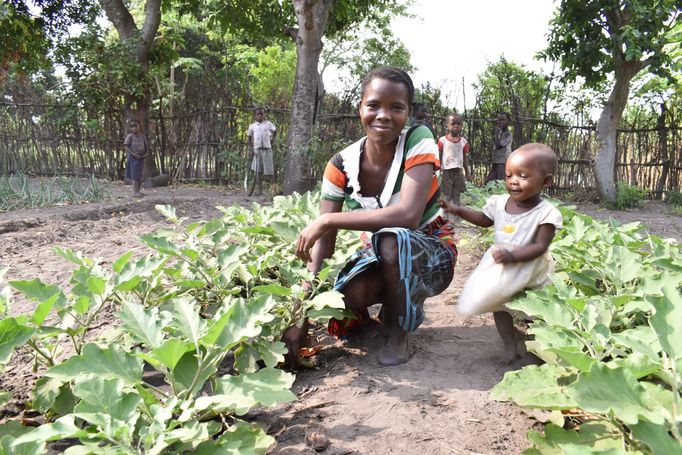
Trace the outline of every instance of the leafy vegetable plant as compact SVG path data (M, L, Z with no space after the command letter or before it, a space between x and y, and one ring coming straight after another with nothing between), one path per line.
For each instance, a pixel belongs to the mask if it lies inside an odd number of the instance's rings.
M169 222L169 228L140 238L153 252L138 258L129 251L107 268L73 251L58 248L56 252L76 265L68 292L36 279L11 281L10 286L37 304L33 315L7 316L11 298L6 287L0 294L0 363L4 366L17 348L32 351L37 369L45 370L33 389L31 405L46 416L48 422L34 429L13 421L0 425L0 454L43 453L50 442L68 440L65 454L265 453L275 441L256 425L241 418L257 405L270 406L297 398L290 390L295 376L277 368L287 351L280 338L285 328L306 318L323 322L346 315L340 293L332 290L329 277L347 254L343 247L315 279L294 255L292 244L301 227L317 212L315 194L277 198L271 207L254 206L249 210L239 207L222 208L223 217L206 222L188 223L167 206L157 207ZM96 338L94 334L109 313L117 317L117 328ZM311 292L303 290L302 281L313 283ZM8 394L0 392L0 403L9 399ZM345 243L349 249L353 244L350 234Z
M528 435L533 447L525 452L530 454L591 453L631 453L682 454L682 298L679 293L682 282L682 256L679 244L642 234L639 222L623 225L607 224L576 213L569 208L563 208L566 227L551 246L558 267L551 286L530 292L508 305L534 318L529 330L533 339L527 342L527 348L545 362L542 366L527 366L521 370L507 373L490 395L495 399L512 401L521 406L552 411L551 422L542 433L533 430Z

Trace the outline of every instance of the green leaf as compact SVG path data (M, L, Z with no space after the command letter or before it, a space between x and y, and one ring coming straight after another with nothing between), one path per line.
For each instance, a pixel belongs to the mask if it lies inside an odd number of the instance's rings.
M150 352L149 356L166 366L169 370L173 370L185 353L192 351L194 347L192 343L183 341L178 339L169 339L161 345Z
M158 308L152 308L147 310L141 305L137 303L129 301L123 301L121 304L121 310L119 314L124 327L131 333L136 340L141 342L146 346L150 348L155 348L161 345L164 340L163 328L168 324L170 317L168 316L159 314Z
M254 290L262 293L275 295L282 296L287 296L291 295L291 289L277 284L269 284L267 285L260 285L252 287Z
M597 360L587 355L576 347L570 346L572 347L556 348L550 348L549 351L555 354L569 365L576 368L582 372L587 372Z
M241 299L234 300L218 320L213 323L209 328L206 334L201 341L204 346L210 346L217 345L226 349L230 349L245 339L258 336L261 332L263 324L266 324L274 319L274 315L270 314L270 309L276 304L270 295L261 295L247 302Z
M613 334L612 338L616 345L629 349L632 352L638 352L648 357L653 360L659 361L659 353L662 349L655 332L650 326L642 325L627 329L619 333Z
M576 407L576 403L565 391L565 387L559 386L557 379L562 373L563 369L547 364L539 366L531 365L519 370L505 373L503 380L494 387L490 394L490 398L499 401L512 401L520 406L554 410L571 409Z
M141 380L142 374L142 360L126 352L123 347L113 344L105 348L92 343L84 346L82 355L73 356L61 364L52 367L46 372L45 376L65 381L71 381L80 375L89 373L98 375L103 378L120 378L127 386L133 386Z
M645 390L628 368L613 368L601 363L596 363L590 372L580 375L576 382L568 386L567 392L577 405L589 412L598 413L606 415L612 413L626 424L636 424L641 417L658 424L663 422L663 417L647 408Z
M15 318L8 318L0 321L0 365L7 363L10 359L14 348L24 345L31 337L35 333L35 329L19 324Z
M217 380L216 395L212 396L201 397L196 400L196 409L201 410L210 408L216 412L232 411L237 415L242 415L249 411L252 407L261 404L267 406L273 406L279 403L295 400L296 396L290 391L296 376L278 369L270 368L264 368L255 373L249 373L236 376L225 376Z
M141 397L135 393L124 392L124 382L119 378L108 379L93 375L82 375L75 379L73 394L82 399L74 409L74 414L95 424L101 423L82 416L103 413L109 418L125 422L132 427L140 416L137 407L142 401Z
M266 345L259 345L258 350L260 357L265 363L266 367L272 368L276 367L279 363L284 361L284 356L288 351L286 346L284 342L279 341L275 341Z
M614 246L608 259L614 267L612 268L615 278L622 284L630 282L641 275L641 256L638 254L631 251L626 247L622 246Z
M682 359L682 297L678 290L679 280L674 283L669 282L662 290L663 296L650 296L646 298L655 308L655 312L649 319L649 323L654 330L661 346L668 354L674 360Z
M117 274L121 272L124 266L128 263L134 252L132 250L125 253L116 260L112 265L112 270Z
M54 294L53 296L42 302L38 304L33 314L31 320L35 325L40 326L45 320L53 308L60 297L60 294Z
M43 302L49 299L55 295L59 295L56 302L60 307L64 305L66 301L66 298L60 288L55 285L47 285L37 278L32 280L14 280L9 282L10 285L20 292L26 297L31 300L39 302Z
M187 352L177 363L175 367L172 371L172 376L176 393L183 391L187 391L192 396L202 389L205 382L218 371L214 365L207 362L202 362L201 369L195 353L191 352Z
M589 421L581 425L580 431L566 430L553 424L545 425L544 434L531 430L528 434L528 439L532 442L534 447L543 455L565 455L566 451L565 447L576 444L589 451L588 453L600 453L598 454L611 453L609 450L622 448L624 444L621 433L607 422L603 421Z
M173 326L197 347L199 345L199 341L206 331L206 322L200 316L196 305L185 298L174 301Z
M211 452L209 443L205 447L199 446L195 454L208 455L218 454L216 453L235 455L263 455L267 454L276 442L275 438L266 434L263 430L256 425L237 420L233 426L221 435L217 442L217 448Z
M32 406L39 411L46 414L53 406L63 384L63 381L45 377L37 379L33 392L32 390Z
M92 275L87 280L87 289L91 292L96 295L100 295L100 296L104 294L106 290L107 280L101 277Z
M640 420L637 424L629 426L636 439L645 443L650 449L653 454L682 455L682 443L671 437L666 427L649 422L645 420Z
M88 432L80 428L75 424L73 415L66 415L49 424L43 424L32 431L24 434L15 439L13 443L14 446L26 443L54 441L69 438L85 438L89 436Z

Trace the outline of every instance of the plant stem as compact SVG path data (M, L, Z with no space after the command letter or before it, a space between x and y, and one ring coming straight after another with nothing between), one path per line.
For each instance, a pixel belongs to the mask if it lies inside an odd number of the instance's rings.
M51 356L45 353L35 342L35 341L29 339L27 342L28 345L36 351L39 355L47 360L49 366L53 366L55 365L54 360Z

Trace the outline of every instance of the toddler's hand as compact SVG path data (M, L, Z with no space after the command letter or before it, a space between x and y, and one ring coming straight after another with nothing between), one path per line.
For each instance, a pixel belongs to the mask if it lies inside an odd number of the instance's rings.
M450 204L444 200L440 199L442 200L439 200L439 205L445 212L454 213L454 207Z
M507 263L514 262L514 258L512 250L504 249L500 248L493 251L492 256L496 263Z

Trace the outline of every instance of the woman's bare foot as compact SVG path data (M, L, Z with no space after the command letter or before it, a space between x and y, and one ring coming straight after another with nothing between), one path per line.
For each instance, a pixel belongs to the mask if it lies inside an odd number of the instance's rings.
M386 366L391 366L405 363L410 359L409 346L409 334L403 330L397 329L389 331L386 343L379 351L377 355L377 358L380 364Z

